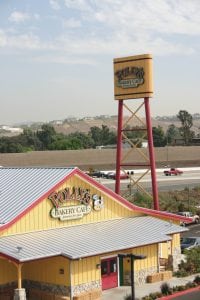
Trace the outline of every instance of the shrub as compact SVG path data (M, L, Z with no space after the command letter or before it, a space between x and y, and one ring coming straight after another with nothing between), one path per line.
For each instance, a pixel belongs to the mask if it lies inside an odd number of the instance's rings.
M154 292L156 293L151 293L147 296L142 297L142 300L155 300L161 297L162 297L162 293L158 292Z
M200 276L198 275L194 278L194 282L199 285L200 283Z
M184 285L180 285L179 287L178 285L178 291L182 291L186 290L186 287Z
M154 293L150 293L149 296L151 300L155 300L161 297L162 297L162 293L160 292L156 292Z
M185 250L184 253L186 257L186 261L183 261L183 259L179 265L179 270L173 274L178 277L183 277L192 274L199 273L200 271L200 247L196 248L194 248L189 250Z
M172 290L169 285L168 283L163 283L160 288L163 295L168 295L172 294Z
M175 272L174 273L175 276L178 277L186 277L188 274L186 270L182 269L179 270Z
M172 288L173 292L177 292L178 290L178 286L175 286Z
M185 288L186 286L186 289L192 288L196 286L195 282L190 282L186 283Z

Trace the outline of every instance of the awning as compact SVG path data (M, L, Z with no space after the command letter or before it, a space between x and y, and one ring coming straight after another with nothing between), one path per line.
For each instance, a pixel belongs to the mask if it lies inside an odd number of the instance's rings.
M46 258L56 256L63 256L72 259L76 259L128 249L137 247L171 240L170 234L186 231L187 229L169 222L160 219L147 216L141 217L134 217L111 220L100 222L67 227L13 235L0 238L0 255L19 262L23 262Z

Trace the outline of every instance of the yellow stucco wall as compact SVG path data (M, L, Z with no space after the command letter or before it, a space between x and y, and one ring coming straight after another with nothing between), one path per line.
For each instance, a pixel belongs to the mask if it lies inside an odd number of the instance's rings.
M47 283L63 285L68 286L70 285L70 264L68 259L63 257L54 257L52 258L44 259L36 261L30 262L25 263L22 268L22 276L24 279L43 282ZM60 269L64 269L64 274L60 274Z
M80 260L72 261L71 269L72 273L72 284L73 286L83 284L88 282L97 281L101 279L101 270L96 268L96 265L100 263L100 257L98 256L94 256L96 257L92 257L84 258Z
M137 255L143 255L147 257L144 259L139 260L135 260L134 267L135 271L137 271L143 269L148 269L151 267L157 267L158 265L158 245L156 244L152 244L154 245L149 245L142 247L135 248L130 251L124 251L124 253L131 253ZM130 271L130 258L125 258L124 261L124 271Z
M22 267L22 280L24 279L43 282L48 283L61 285L70 286L70 271L69 267L70 265L68 259L63 257L52 257L54 258L43 259L41 260L24 263ZM5 284L13 281L17 282L17 267L12 263L7 260L0 258L0 284ZM60 274L60 269L64 269L64 274Z
M50 212L53 207L52 202L46 198L14 224L3 232L2 235L9 235L19 233L28 232L53 228L62 227L72 226L87 223L96 222L104 220L112 219L116 218L141 215L141 213L134 212L116 201L109 196L88 183L78 176L74 176L66 182L55 191L57 192L66 188L67 187L80 187L85 189L89 189L91 194L96 194L104 198L104 208L100 211L96 211L92 209L91 213L84 215L84 217L80 219L74 220L61 221L57 219L53 219L50 215ZM77 201L69 201L68 205L78 205Z
M17 270L16 266L12 263L10 262L6 259L0 257L0 284L5 284L9 282L12 282L17 281Z

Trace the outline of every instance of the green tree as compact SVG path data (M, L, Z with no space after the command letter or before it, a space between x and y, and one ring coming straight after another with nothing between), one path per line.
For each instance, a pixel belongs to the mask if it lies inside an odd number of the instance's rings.
M16 153L25 152L22 145L18 142L15 142L13 139L13 138L4 137L0 139L0 152L3 153Z
M79 140L80 142L81 147L82 149L86 149L93 148L94 144L94 140L92 138L89 134L87 134L80 132L77 132L73 133L67 136L70 138L75 138Z
M182 126L179 128L181 136L183 137L185 145L189 145L189 143L191 139L194 135L194 132L189 129L193 126L193 119L191 114L190 114L185 110L180 110L178 114L177 113L177 117L180 121Z
M142 142L147 139L147 132L144 132L140 127L136 126L137 127L132 127L129 125L128 124L125 128L124 134L126 135L126 136L131 142L132 143L136 145L137 143L137 147L140 148L142 146Z
M102 141L101 130L99 127L95 126L93 127L91 127L89 133L89 134L94 141L94 146L98 146L102 145Z
M52 144L56 137L56 133L54 127L48 124L43 124L41 128L42 129L36 132L37 136L41 143L42 147L41 151L42 150L48 150L51 144Z
M160 126L156 127L154 127L152 128L153 138L154 146L157 147L164 147L166 144L166 138L162 127Z
M116 144L117 138L115 133L111 131L110 130L107 125L102 125L102 127L100 128L96 126L90 128L90 130L88 134L93 140L94 142L94 147L103 145Z
M180 137L179 127L178 129L174 124L170 124L168 127L167 131L166 132L166 136L167 144L172 144L175 139L175 138Z
M26 128L22 131L24 132L17 137L16 137L20 144L24 147L31 150L41 150L42 148L42 143L39 139L36 133L30 129L28 128Z

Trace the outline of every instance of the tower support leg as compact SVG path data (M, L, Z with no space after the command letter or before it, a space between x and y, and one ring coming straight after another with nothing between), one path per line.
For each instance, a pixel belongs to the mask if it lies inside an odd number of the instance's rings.
M159 210L159 205L158 192L156 176L156 170L155 159L153 141L153 137L152 128L150 111L149 98L147 97L145 98L144 99L145 109L147 128L148 141L149 151L150 165L151 171L152 187L152 191L154 204L154 208L155 210Z
M122 135L123 117L123 100L119 100L121 101L118 101L118 129L117 142L117 146L116 163L116 175L115 188L115 192L118 194L120 194L120 169L121 165L122 147Z

